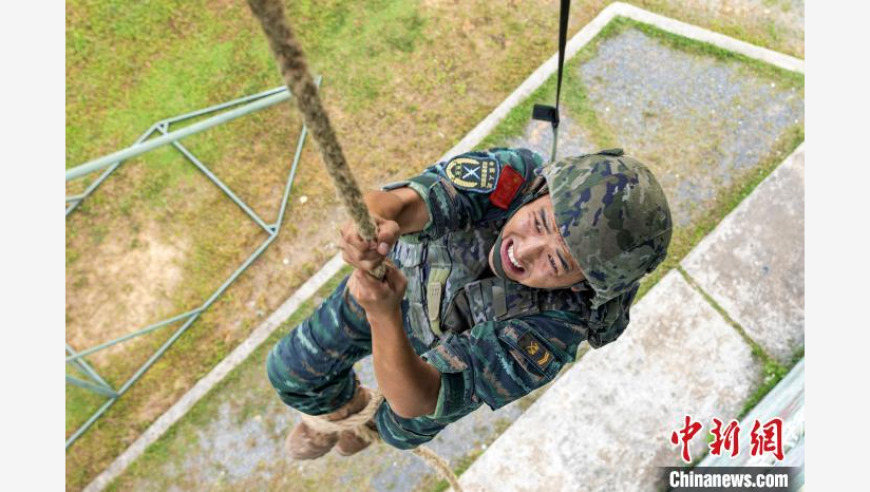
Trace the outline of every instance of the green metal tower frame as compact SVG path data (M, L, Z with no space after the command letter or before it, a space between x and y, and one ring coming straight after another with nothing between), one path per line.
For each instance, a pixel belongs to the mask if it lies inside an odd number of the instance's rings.
M72 168L66 171L66 182L83 177L99 170L104 170L81 194L66 197L66 218L115 171L127 160L163 146L171 145L210 180L254 222L269 235L266 239L199 307L163 320L109 341L78 351L66 342L66 362L83 375L83 379L66 374L66 382L106 397L107 401L82 424L66 441L66 450L99 419L119 398L125 394L172 345L274 241L280 231L308 129L303 125L296 144L296 149L288 175L277 218L273 223L267 223L187 148L179 140L290 99L291 95L285 86L269 90L159 121L142 134L132 146ZM116 390L85 360L87 356L122 342L150 333L182 320L183 324ZM171 129L172 125L209 115L213 116L175 130ZM319 88L322 78L317 77L316 82Z

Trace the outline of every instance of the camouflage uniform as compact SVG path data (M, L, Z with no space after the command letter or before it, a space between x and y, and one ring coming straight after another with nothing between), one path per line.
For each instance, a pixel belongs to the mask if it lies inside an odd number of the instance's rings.
M629 310L638 288L637 280L663 260L670 235L670 216L661 189L646 169L619 151L569 159L544 168L541 157L526 149L495 149L464 154L426 169L421 175L384 188L410 187L419 193L430 212L430 221L421 232L403 236L389 255L409 280L402 306L404 329L415 351L441 372L441 387L433 414L410 419L399 417L384 401L375 418L382 439L396 448L409 449L432 439L442 428L485 404L495 410L552 381L564 365L573 361L580 343L586 339L596 349L616 339L629 324ZM352 364L371 353L371 333L363 310L345 289L347 278L311 316L277 343L266 361L268 376L283 402L312 416L332 412L351 398L355 385ZM560 232L588 278L578 289L545 290L531 288L491 274L487 257L505 223L518 208L550 191ZM657 199L654 216L631 213L626 203ZM655 185L644 193L627 193L639 184L648 187L650 178ZM642 233L651 226L664 234L651 238ZM595 231L604 227L617 227L619 234ZM642 230L636 238L625 227ZM584 188L583 179L599 185ZM642 252L625 258L626 251Z

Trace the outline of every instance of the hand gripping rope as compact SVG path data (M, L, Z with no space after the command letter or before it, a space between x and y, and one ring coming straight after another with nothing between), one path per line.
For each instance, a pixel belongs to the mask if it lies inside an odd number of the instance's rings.
M345 158L327 114L321 103L316 85L308 70L308 65L301 47L287 22L281 2L273 0L248 0L249 6L261 24L286 85L293 96L307 126L320 150L324 163L336 186L345 207L356 225L361 237L367 242L376 238L377 226L370 216L358 186ZM375 270L369 273L379 279L384 278L385 266L381 263Z
M288 23L280 0L247 0L252 11L260 22L285 82L295 100L303 118L320 150L325 164L337 188L345 206L355 223L363 240L370 241L376 237L376 226L369 214L361 192L347 163L327 115L321 103L316 86L308 70L305 56ZM364 424L373 417L384 397L375 389L374 394L364 410L345 419L337 421L330 421L303 413L302 417L313 429L328 432L350 430L366 441L378 440L380 436ZM448 481L455 492L462 492L457 477L449 467L446 461L428 448L420 446L411 451L425 461ZM386 267L382 264L371 273L378 278L383 278Z

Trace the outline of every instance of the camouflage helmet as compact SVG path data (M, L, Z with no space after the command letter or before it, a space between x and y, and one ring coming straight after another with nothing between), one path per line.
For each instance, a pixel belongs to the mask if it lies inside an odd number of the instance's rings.
M593 154L569 157L547 166L543 170L553 205L558 228L572 255L578 263L595 295L592 299L593 307L600 306L631 288L636 281L653 270L665 259L672 233L672 219L665 194L651 171L639 161L624 155L622 149L612 149Z

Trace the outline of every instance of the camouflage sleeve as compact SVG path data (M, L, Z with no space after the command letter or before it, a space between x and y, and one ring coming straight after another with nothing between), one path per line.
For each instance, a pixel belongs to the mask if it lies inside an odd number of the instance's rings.
M527 149L492 148L487 151L468 152L431 166L418 176L385 186L386 190L407 186L415 190L424 201L429 212L429 223L416 235L422 240L436 239L451 231L461 230L508 217L521 203L543 162L542 157Z
M429 418L449 418L467 413L483 401L493 410L501 407L552 381L564 365L574 360L579 345L585 338L586 328L569 317L561 318L544 314L507 320L484 322L461 334L448 336L422 357L441 372L441 383L436 408Z

